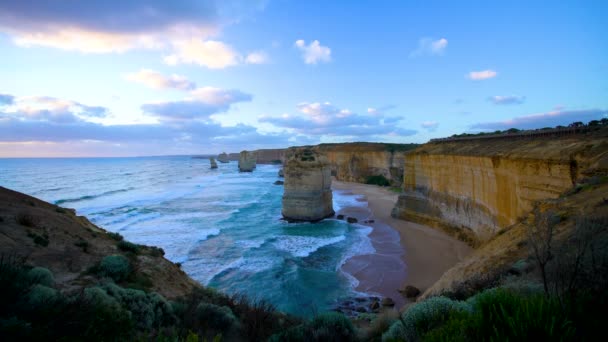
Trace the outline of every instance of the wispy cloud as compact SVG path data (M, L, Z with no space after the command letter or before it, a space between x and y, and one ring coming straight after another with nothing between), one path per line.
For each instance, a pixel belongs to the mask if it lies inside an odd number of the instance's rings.
M421 38L418 43L418 47L410 53L410 57L425 56L438 56L443 55L448 45L448 39L442 38L435 40L431 38Z
M268 54L263 51L256 51L248 54L245 59L245 63L250 64L264 64L268 63L270 59L268 55Z
M534 129L546 127L554 127L560 125L567 125L573 122L579 121L586 122L608 116L608 109L585 109L583 110L558 110L542 113L521 116L502 121L487 122L483 122L472 125L470 129L479 130L502 130L511 128L526 129Z
M331 62L331 49L326 46L322 46L318 40L313 41L307 45L304 40L296 40L295 45L302 53L302 58L306 64L316 64L320 62Z
M348 109L341 109L328 102L321 103L317 102L312 103L304 102L297 105L296 108L301 113L297 115L285 114L279 117L267 116L259 118L260 122L273 124L278 127L290 129L295 132L305 135L322 136L345 136L361 138L366 137L393 135L409 136L415 134L416 130L403 129L394 125L403 119L396 117L387 117L383 114L377 113L373 113L366 115L357 114Z
M478 81L479 80L485 80L493 78L497 76L498 74L496 71L487 69L489 70L475 71L473 71L468 74L467 78Z
M169 89L171 88L181 90L193 90L196 86L194 82L188 80L186 77L174 74L169 76L166 76L157 71L146 69L142 69L135 73L126 74L125 78L130 81L146 85L146 86L157 89Z
M438 128L439 124L437 121L426 121L421 124L421 127L428 130L429 131L434 131Z
M488 100L497 105L504 105L521 104L525 102L525 96L522 96L511 95L507 96L492 96L488 98Z

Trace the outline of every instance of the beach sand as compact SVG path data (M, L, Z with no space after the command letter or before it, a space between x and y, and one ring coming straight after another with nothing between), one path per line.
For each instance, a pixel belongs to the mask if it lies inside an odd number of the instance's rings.
M356 289L363 292L379 294L394 299L397 309L409 302L397 291L406 284L415 286L423 292L439 279L444 272L467 256L473 250L464 243L438 230L415 223L392 218L390 214L399 194L384 187L357 183L343 182L333 180L332 189L363 196L362 200L368 203L368 207L359 207L355 206L342 208L336 213L357 218L359 223L374 228L369 236L376 251L374 254L357 256L350 259L343 265L342 269L360 281Z

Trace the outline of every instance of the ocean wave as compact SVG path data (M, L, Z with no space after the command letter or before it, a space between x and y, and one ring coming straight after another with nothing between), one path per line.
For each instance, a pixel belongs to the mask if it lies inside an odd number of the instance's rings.
M130 187L130 188L114 190L108 191L101 193L93 195L85 195L80 197L74 198L61 199L54 202L55 205L59 205L67 203L71 203L83 201L90 200L119 193L126 192L136 189L134 187Z
M279 236L274 244L277 249L291 253L293 256L302 258L310 255L319 249L323 247L337 243L346 239L345 235L339 235L341 236L329 237L294 236Z

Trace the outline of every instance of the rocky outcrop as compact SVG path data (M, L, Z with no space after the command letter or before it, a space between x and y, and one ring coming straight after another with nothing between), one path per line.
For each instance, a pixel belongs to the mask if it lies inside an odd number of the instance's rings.
M258 164L281 164L284 162L285 154L286 149L261 149L254 151L256 158Z
M218 167L218 166L214 158L212 157L208 158L210 159L210 168L213 169L217 169Z
M256 157L254 153L246 151L241 151L240 154L238 162L238 167L240 172L252 172L256 167Z
M474 245L492 238L500 229L512 225L529 212L538 200L556 198L569 189L583 176L589 174L591 165L594 170L608 169L608 132L604 131L597 134L556 138L509 139L494 141L475 140L459 142L429 143L405 155L403 191L393 211L394 217L438 227Z
M219 154L217 158L218 161L222 163L229 163L229 159L228 154L227 155L224 151L223 153Z
M292 149L288 152L288 156L284 168L285 179L284 186L284 193L282 201L282 214L285 219L292 221L317 221L334 215L332 202L331 179L331 170L326 158L322 155L309 148L303 148L299 149Z
M280 169L278 172L278 177L284 178L282 177L284 177L284 173L283 169Z

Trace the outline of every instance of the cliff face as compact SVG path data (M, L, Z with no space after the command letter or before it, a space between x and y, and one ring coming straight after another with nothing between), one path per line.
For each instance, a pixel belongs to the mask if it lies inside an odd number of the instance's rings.
M479 140L475 141L434 143L426 144L405 156L404 179L403 185L405 193L401 195L393 211L395 217L439 227L474 244L491 238L500 229L514 224L531 210L537 201L557 197L570 188L581 178L608 168L608 148L607 131L594 134L567 137L493 141Z
M307 148L289 151L289 156L285 163L284 170L285 181L284 184L284 193L282 201L282 213L285 219L299 221L317 221L334 215L332 199L331 180L331 173L329 165L326 158L322 155Z
M404 171L404 160L406 152L418 146L414 144L394 144L372 143L350 143L346 144L320 144L314 148L326 156L331 166L331 171L337 180L344 181L366 183L371 176L384 176L392 185L397 186L402 183Z
M285 153L286 149L259 149L254 152L257 158L257 163L262 164L282 164L285 160Z

